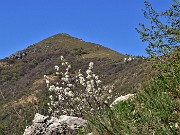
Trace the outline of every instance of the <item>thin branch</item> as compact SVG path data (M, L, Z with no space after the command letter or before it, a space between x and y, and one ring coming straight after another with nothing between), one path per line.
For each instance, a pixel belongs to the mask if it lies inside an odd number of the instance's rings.
M21 118L23 117L16 111L16 109L14 105L13 104L13 108L17 115Z
M5 100L5 98L2 91L1 90L0 88L0 93L4 100Z

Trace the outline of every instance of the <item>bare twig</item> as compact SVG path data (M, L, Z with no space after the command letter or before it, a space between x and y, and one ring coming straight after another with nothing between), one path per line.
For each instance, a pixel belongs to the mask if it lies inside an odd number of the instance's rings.
M2 91L1 90L0 88L0 93L4 100L5 100L5 98Z
M21 118L23 117L16 111L16 109L14 105L13 104L13 108L17 115Z

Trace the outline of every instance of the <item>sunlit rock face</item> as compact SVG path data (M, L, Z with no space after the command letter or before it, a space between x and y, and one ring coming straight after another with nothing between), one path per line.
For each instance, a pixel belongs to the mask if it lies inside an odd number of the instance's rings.
M72 134L70 135L76 134L76 130L87 125L87 121L81 118L69 116L63 115L58 118L54 117L45 116L37 113L34 118L32 125L26 128L24 134L22 135L49 135L66 134Z
M122 96L119 97L114 101L113 102L110 106L112 108L120 102L123 101L127 101L125 100L131 99L132 100L135 96L135 94L128 94L124 96L120 95Z

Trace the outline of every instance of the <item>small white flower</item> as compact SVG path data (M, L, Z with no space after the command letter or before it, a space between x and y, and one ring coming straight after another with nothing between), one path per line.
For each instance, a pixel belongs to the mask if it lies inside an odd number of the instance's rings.
M69 91L68 94L68 96L73 97L74 97L74 95L72 91Z
M94 86L94 80L91 80L91 84L93 88Z
M75 98L76 101L80 101L80 98L78 97Z
M90 111L94 111L94 108L91 108Z
M98 91L101 91L102 89L98 87Z
M84 77L81 77L80 75L79 79L83 81L85 81Z
M64 93L67 97L68 93L66 90Z
M53 85L52 85L49 87L49 91L54 91L55 90L55 86Z
M59 75L61 73L57 72L56 71L56 75Z
M78 79L74 80L76 81L76 83L80 81Z
M52 101L53 97L51 94L49 97Z
M86 84L89 85L92 83L89 81L87 81Z
M85 78L90 79L91 79L91 75L88 74L89 75Z
M56 85L59 85L59 82L56 82Z
M70 89L71 88L67 87L63 90L66 92L70 90Z
M62 62L64 59L64 57L62 56L60 58Z
M64 80L66 82L70 81L69 80L69 78L65 77Z
M59 92L60 88L59 87L55 87L55 91Z
M64 75L68 75L69 73L67 70Z
M95 79L98 80L99 78L98 74L96 77L95 75Z
M46 84L49 84L50 82L47 78L46 80Z
M52 108L49 107L48 110L49 114L50 113L52 112Z
M80 84L85 87L87 85L83 82Z
M62 72L59 73L62 75L64 75L64 73Z
M55 68L58 72L59 70L59 66L55 65Z
M89 64L89 68L92 69L94 64L95 63L91 62Z
M58 99L61 100L62 100L63 97L60 95L58 95Z
M112 97L113 96L108 96L107 99L111 99Z
M99 84L101 83L101 80L97 80L96 83Z
M107 92L112 93L112 90L111 89Z
M105 99L104 103L108 104L108 101L106 100Z
M84 76L82 74L78 74L79 77Z
M68 87L72 87L74 85L72 84L67 84Z
M65 78L69 78L69 75L65 75Z
M86 74L90 75L89 74L93 72L89 69L87 71L86 69Z

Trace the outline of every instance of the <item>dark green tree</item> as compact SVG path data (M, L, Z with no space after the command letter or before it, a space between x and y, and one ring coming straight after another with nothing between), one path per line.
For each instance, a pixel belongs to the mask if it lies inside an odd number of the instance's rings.
M137 32L140 34L140 38L141 38L143 42L147 42L148 44L147 48L146 49L147 53L152 57L157 56L161 56L167 54L173 50L175 48L180 45L180 4L178 0L173 0L173 3L170 8L166 10L159 13L160 12L155 11L151 4L145 0L144 3L146 8L143 11L144 16L148 21L149 19L150 25L148 26L146 25L141 23L139 24L141 28L142 29L137 29L136 27Z

